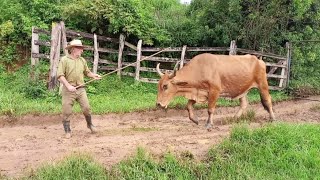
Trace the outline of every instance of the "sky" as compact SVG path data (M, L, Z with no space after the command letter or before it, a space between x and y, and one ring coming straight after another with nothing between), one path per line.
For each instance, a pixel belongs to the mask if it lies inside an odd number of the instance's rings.
M186 3L190 4L191 0L180 0L180 3Z

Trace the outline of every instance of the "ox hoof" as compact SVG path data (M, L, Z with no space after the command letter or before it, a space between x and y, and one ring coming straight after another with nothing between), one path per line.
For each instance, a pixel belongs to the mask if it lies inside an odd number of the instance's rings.
M206 126L205 126L208 131L211 131L212 129L212 125L210 124L206 124Z
M195 118L191 118L189 119L197 125L199 125L199 122L197 117Z
M193 122L197 125L199 125L199 122L194 120L191 121Z

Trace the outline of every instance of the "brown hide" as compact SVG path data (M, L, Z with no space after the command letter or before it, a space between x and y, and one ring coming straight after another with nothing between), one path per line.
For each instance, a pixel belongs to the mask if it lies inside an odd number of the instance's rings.
M206 53L195 56L186 66L176 72L176 74L173 78L169 78L169 75L163 75L160 80L158 86L158 95L157 102L163 107L167 106L171 99L175 96L183 96L189 99L195 100L197 102L203 102L207 101L209 91L219 91L220 96L234 99L239 98L246 94L250 88L258 86L259 80L266 79L266 67L264 62L251 55L215 55Z

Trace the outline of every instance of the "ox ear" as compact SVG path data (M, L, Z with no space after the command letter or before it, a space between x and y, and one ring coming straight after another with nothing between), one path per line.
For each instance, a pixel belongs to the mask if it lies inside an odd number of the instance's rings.
M174 79L171 81L172 83L173 84L181 86L184 86L188 84L188 82L184 81L177 80Z

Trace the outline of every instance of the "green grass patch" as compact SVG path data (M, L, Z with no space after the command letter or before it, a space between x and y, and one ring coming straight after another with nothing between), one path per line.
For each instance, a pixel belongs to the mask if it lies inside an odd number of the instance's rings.
M75 153L71 155L58 162L45 165L32 174L26 179L33 180L67 180L71 179L86 180L90 179L91 180L102 180L107 179L107 172L105 168L101 164L96 162L90 155L81 153Z
M212 149L209 153L209 158L210 170L208 175L209 179L313 179L320 176L320 159L319 155L320 143L320 137L318 136L320 132L320 127L317 125L301 125L279 124L272 124L260 129L252 130L242 127L235 128L231 134L230 138L218 146Z
M139 148L135 156L127 160L123 161L113 168L111 172L111 179L178 179L182 180L191 179L197 179L197 174L194 173L193 170L196 164L191 161L179 161L175 156L170 153L165 154L161 160L157 160L149 154L143 150L144 149Z

